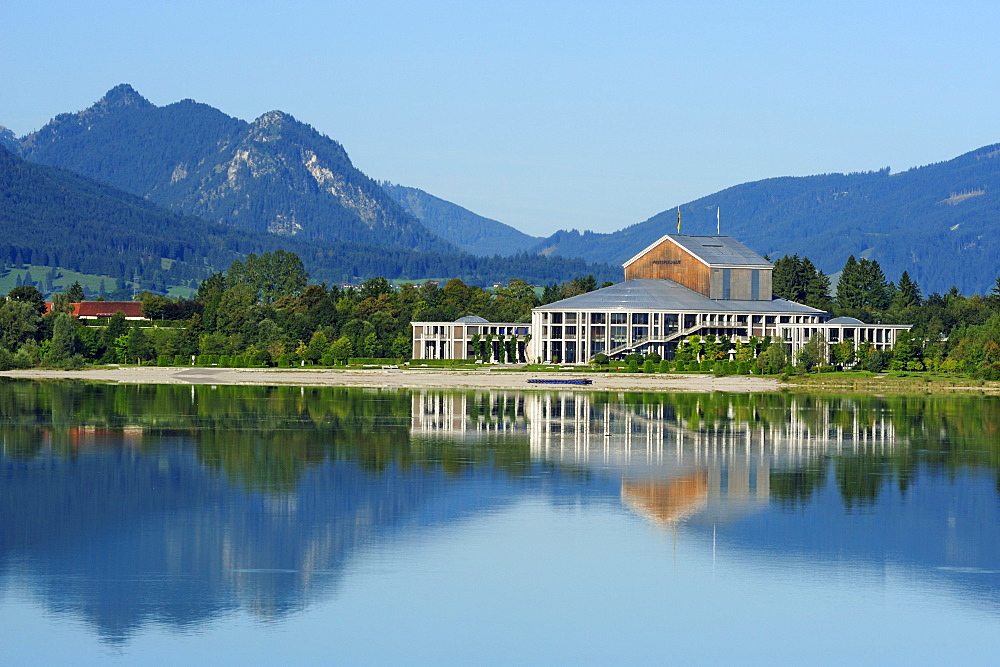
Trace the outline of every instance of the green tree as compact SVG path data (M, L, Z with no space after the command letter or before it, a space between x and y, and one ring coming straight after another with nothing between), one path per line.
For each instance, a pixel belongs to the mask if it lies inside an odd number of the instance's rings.
M66 292L69 302L74 303L78 303L85 300L85 293L83 288L79 282L75 281Z
M893 306L899 309L904 309L918 306L922 303L922 298L918 283L910 278L908 272L904 270L900 278Z
M125 348L126 364L134 359L137 364L149 359L153 356L153 350L145 333L136 321L126 337L125 344Z
M561 298L568 298L593 291L597 289L597 283L595 278L592 274L585 277L581 276L563 284L561 291Z
M15 287L8 293L7 298L10 301L14 301L25 302L31 304L37 314L42 316L46 311L46 305L45 298L38 289L33 286L27 285Z
M358 295L360 302L370 298L377 298L383 295L392 295L394 291L391 284L383 277L377 277L368 280L361 284L358 290Z
M249 254L244 261L236 260L230 266L226 274L226 281L230 286L241 285L251 288L256 300L269 304L273 303L282 297L298 297L308 282L308 275L300 258L295 253L282 250L262 253L259 257L253 253Z
M772 290L775 296L801 303L824 310L830 310L830 282L828 277L816 268L814 264L807 258L799 258L797 254L790 257L786 255L774 263L774 269L772 273Z
M372 358L379 357L381 352L380 345L377 336L374 332L372 332L365 335L363 346L364 353L367 357Z
M249 335L257 321L255 317L255 307L257 302L252 288L244 284L238 284L224 291L218 302L218 309L215 315L215 327L208 328L229 335L237 334Z
M714 361L722 357L722 346L715 334L707 334L704 338L704 342L702 348L702 359L707 360Z
M921 361L922 353L920 342L910 331L903 330L898 333L896 342L892 350L892 360L889 367L894 370L918 370L924 368Z
M109 323L100 337L99 342L102 353L101 361L105 363L115 363L120 360L116 351L116 341L128 332L128 326L123 311L118 311L109 319Z
M410 337L403 334L398 334L393 340L391 347L391 355L396 358L407 360L411 358L412 350L412 342Z
M341 364L346 364L347 360L354 354L354 347L351 339L346 336L342 336L331 344L330 350L334 359Z
M14 300L9 299L0 303L0 346L14 353L25 341L32 338L38 330L41 320L37 307L30 301L24 300Z
M798 361L801 367L808 372L817 366L824 365L828 362L828 347L826 339L822 331L816 331L797 353Z
M532 286L521 279L511 279L507 286L495 288L496 297L495 306L495 316L491 320L505 322L530 322L531 309L538 306L540 302Z
M303 356L304 359L312 363L317 363L321 358L329 345L328 338L322 330L317 330L312 335Z
M762 374L777 374L782 372L789 362L789 356L787 348L784 344L779 343L769 345L757 358L758 367Z
M74 323L71 316L64 313L58 313L55 318L53 326L53 335L45 360L48 365L56 367L65 367L71 364L75 349Z
M855 349L852 341L848 340L844 340L830 346L834 363L842 368L847 367L855 361Z
M53 313L72 314L74 308L70 303L68 295L64 293L53 294L51 312Z

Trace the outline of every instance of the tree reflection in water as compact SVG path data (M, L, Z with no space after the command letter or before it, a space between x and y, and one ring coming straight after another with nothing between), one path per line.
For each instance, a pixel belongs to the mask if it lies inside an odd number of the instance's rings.
M55 382L1 381L0 386L0 565L6 579L32 589L51 609L82 615L107 640L120 641L152 621L183 628L240 607L266 619L285 616L338 589L345 564L381 543L399 543L422 526L443 524L508 505L527 493L584 506L595 503L627 508L658 526L686 524L693 530L723 521L746 546L762 541L780 523L783 542L821 553L824 539L809 537L808 512L876 512L891 499L899 526L921 526L891 541L879 535L855 548L868 556L891 548L930 563L935 534L924 525L935 504L913 506L898 502L924 477L1000 476L1000 400L991 397L927 396L903 397L653 393L363 390L340 388L148 385L132 386ZM950 544L970 547L942 557L965 567L1000 558L995 530L979 530L996 522L996 495L972 504L974 533L949 533ZM979 581L976 595L995 595L993 579Z

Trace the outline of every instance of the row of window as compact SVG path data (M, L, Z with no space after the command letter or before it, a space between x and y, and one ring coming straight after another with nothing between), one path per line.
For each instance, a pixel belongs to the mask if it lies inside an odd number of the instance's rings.
M478 334L486 335L488 334L499 335L527 335L530 331L530 326L524 325L522 326L467 326L465 332L467 336ZM414 327L414 334L419 337L421 333L429 335L455 335L455 337L461 337L461 325L424 325L423 327L419 326Z
M705 321L714 322L733 322L739 325L745 325L750 321L755 324L798 323L820 322L817 315L758 315L709 313L705 315ZM662 321L677 321L679 315L671 313L611 313L595 312L589 314L590 324L600 325L605 324L624 324L643 325L656 324ZM542 312L542 323L575 325L584 323L587 319L586 313ZM685 314L684 319L692 326L697 322L698 314Z

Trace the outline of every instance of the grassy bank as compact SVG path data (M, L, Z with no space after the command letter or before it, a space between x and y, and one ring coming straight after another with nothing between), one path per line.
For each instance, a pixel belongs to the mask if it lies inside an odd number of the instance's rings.
M900 393L1000 392L1000 382L976 379L966 375L925 372L890 371L878 374L866 371L852 371L847 372L801 375L791 376L785 381L788 386L804 388L813 391L826 391L835 392L854 391L879 394Z

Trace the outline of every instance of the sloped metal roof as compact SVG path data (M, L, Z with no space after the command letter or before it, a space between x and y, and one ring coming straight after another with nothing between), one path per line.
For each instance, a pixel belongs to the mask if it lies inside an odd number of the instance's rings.
M707 312L774 313L805 314L814 315L826 312L784 299L773 299L769 301L714 300L668 279L634 279L535 308L540 311L563 310L614 310L625 311L666 310Z
M489 321L481 317L472 315L469 315L458 318L455 322L458 323L489 323Z
M698 236L671 234L666 234L627 262L622 266L627 266L647 253L667 239L678 245L701 261L710 266L733 267L772 268L772 264L755 252L731 237L725 236Z
M845 325L865 325L862 321L855 318L843 316L841 317L833 318L827 322L828 324Z

